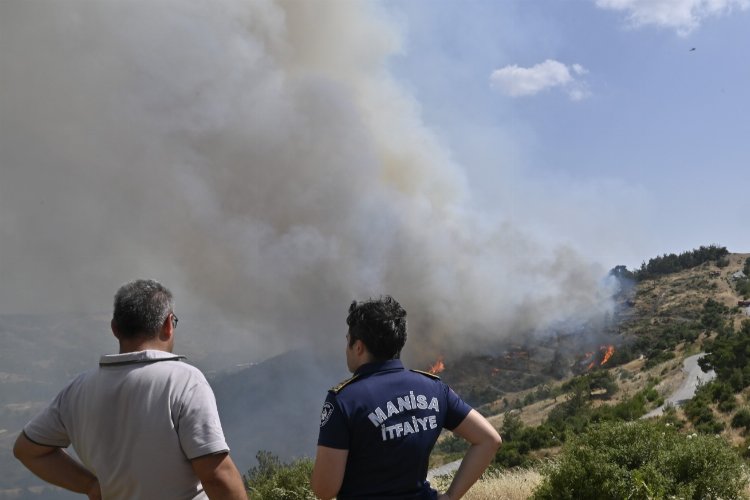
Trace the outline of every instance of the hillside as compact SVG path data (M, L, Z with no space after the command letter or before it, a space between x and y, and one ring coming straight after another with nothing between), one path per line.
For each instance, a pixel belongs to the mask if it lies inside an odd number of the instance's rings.
M687 356L701 352L705 341L714 335L702 322L706 303L711 299L727 308L726 319L737 330L744 319L750 319L750 307L738 307L738 302L744 298L737 293L732 275L742 270L750 254L731 254L717 267L717 262L707 262L693 268L623 286L623 292L616 296L616 314L605 335L615 348L615 353L607 363L597 369L608 373L616 383L616 388L606 397L593 397L592 406L613 406L626 402L638 393L651 389L656 390L656 397L647 403L650 409L678 388L686 376L682 369L682 360ZM581 356L568 356L563 363L569 368L565 377L553 377L546 363L533 360L539 353L550 349L550 341L535 349L510 351L527 353L519 360L518 354L504 357L515 362L511 371L523 375L514 382L541 380L538 384L518 390L504 392L492 401L478 407L497 428L502 428L506 412L511 411L527 426L538 426L546 420L552 411L568 399L569 389L562 389L575 378ZM472 372L462 364L473 364L474 358L453 361L454 374L448 366L442 377L458 387L470 385L474 394L486 393L500 388L491 374L483 386L481 377L460 378L463 373ZM447 442L437 446L432 458L433 466L443 464L459 455ZM745 439L728 425L732 415L716 412L718 420L726 425L725 437L735 445ZM682 409L678 409L675 418L685 421L688 428L690 424ZM556 448L536 453L545 456L556 454ZM556 355L545 352L547 361ZM442 439L450 439L446 433Z

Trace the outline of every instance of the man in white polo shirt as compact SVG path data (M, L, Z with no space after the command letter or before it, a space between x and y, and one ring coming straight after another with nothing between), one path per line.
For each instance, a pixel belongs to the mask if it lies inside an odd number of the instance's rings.
M30 470L44 480L72 491L87 494L91 498L122 499L248 499L242 479L228 453L212 390L199 370L181 361L184 357L173 354L174 330L177 324L171 291L153 280L136 280L121 287L115 295L112 330L120 345L119 354L102 356L98 367L78 376L61 391L49 406L27 424L15 443L14 454ZM72 443L81 463L62 450Z

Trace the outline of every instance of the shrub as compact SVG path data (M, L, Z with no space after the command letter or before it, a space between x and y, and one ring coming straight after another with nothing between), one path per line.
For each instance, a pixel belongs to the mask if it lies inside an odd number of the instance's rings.
M651 387L644 391L644 395L647 401L652 402L656 401L659 397L659 393L657 392L655 388Z
M721 412L725 413L729 413L736 409L737 405L736 400L732 399L733 400L728 400L722 401L718 404L718 408Z
M707 344L707 355L699 360L699 364L704 371L715 369L717 376L717 380L728 383L733 391L739 391L750 384L750 320L744 320L738 332L728 332L720 333L713 342Z
M714 413L709 405L711 402L719 399L723 390L721 384L715 381L698 388L694 397L684 405L685 414L693 424L698 431L704 434L717 434L724 430L724 424L716 420Z
M519 442L510 442L508 443L504 443L497 452L494 461L498 465L507 468L517 467L526 465L530 462L530 458L528 456L528 447L525 443Z
M589 392L599 390L604 390L606 399L617 393L618 387L613 374L607 370L595 370L586 374L575 377L561 386L561 391L567 391L571 393L582 392Z
M675 428L652 422L639 421L626 424L610 423L594 427L566 444L558 460L549 464L544 471L545 478L534 494L534 499L641 499L677 497L682 498L744 498L743 491L747 483L742 460L723 440L712 436L692 435L688 437L677 432Z
M464 439L453 435L451 435L436 444L435 448L440 452L451 455L458 454L462 454L470 447L470 443Z
M735 286L736 292L740 295L746 300L750 295L750 279L741 279L736 281Z
M534 461L528 456L530 451L559 445L562 441L556 437L557 432L551 425L543 424L537 427L527 427L521 422L518 412L510 412L505 414L503 425L500 431L503 441L503 445L497 452L494 460L496 464L507 468L528 465Z
M667 426L672 426L677 429L681 429L684 425L685 422L677 416L677 412L675 407L671 403L667 403L665 407L662 415L660 419L660 422Z
M312 471L313 463L311 459L301 459L286 463L282 463L277 456L267 451L259 451L256 456L259 465L249 470L247 475L243 479L251 498L262 500L312 500L317 499L310 487L310 478Z
M727 314L730 312L729 308L711 298L706 300L700 320L702 325L707 328L712 330L719 331L725 328L725 321Z
M670 351L660 351L656 350L652 353L649 353L648 359L646 360L645 367L647 370L653 367L666 362L675 358L674 352Z
M502 426L500 430L500 434L505 442L514 441L520 436L525 427L520 418L520 412L516 411L511 411L509 412L505 412Z
M747 428L750 424L750 409L746 408L742 408L736 413L732 419L731 424L732 428L739 428L743 427Z

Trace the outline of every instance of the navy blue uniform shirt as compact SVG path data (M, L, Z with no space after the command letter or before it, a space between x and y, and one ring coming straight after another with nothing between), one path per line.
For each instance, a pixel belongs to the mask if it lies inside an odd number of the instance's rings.
M343 482L337 499L422 499L435 498L426 480L429 456L442 428L454 430L472 409L437 377L419 372L405 370L400 360L395 359L379 363L368 363L359 368L352 379L329 391L322 410L318 446L349 450Z

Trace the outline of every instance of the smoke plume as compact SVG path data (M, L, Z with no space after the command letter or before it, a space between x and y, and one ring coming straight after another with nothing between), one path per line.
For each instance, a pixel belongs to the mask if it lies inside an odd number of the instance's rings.
M410 344L435 352L543 329L572 318L590 318L608 310L599 281L603 271L564 246L543 244L502 217L478 212L465 174L420 119L419 104L388 74L387 59L401 49L401 33L377 4L362 2L310 2L261 0L73 2L0 1L0 267L2 312L109 310L112 294L121 283L142 275L158 279L174 289L180 309L214 314L242 326L248 345L265 356L311 342L343 346L348 301L389 293L409 311Z

